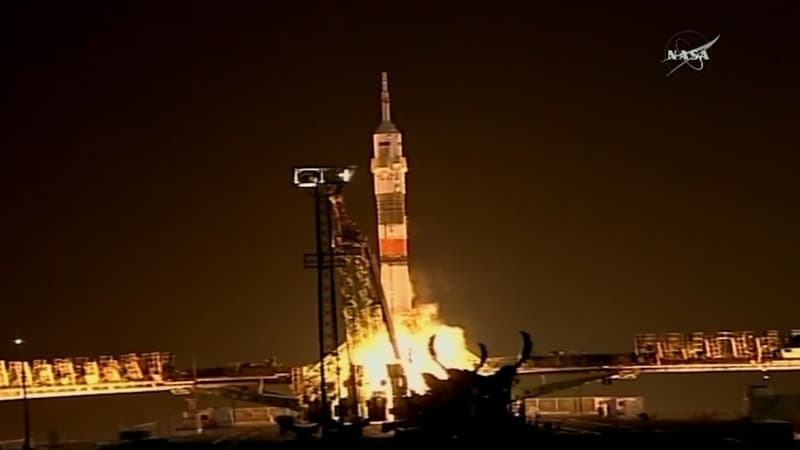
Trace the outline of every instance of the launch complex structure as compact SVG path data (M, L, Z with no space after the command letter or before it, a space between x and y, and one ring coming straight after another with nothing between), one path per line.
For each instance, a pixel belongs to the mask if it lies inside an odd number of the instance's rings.
M441 379L449 379L449 369L474 369L482 359L467 350L463 338L451 340L445 352L440 347L429 353L428 339L435 335L437 344L444 333L439 325L436 305L416 301L410 277L408 252L407 182L408 162L404 153L402 133L392 121L388 76L384 71L381 77L381 121L372 134L373 153L370 163L377 214L377 257L372 253L367 239L347 214L343 194L344 187L354 175L355 167L304 167L294 169L294 184L314 191L317 232L317 253L306 255L306 267L317 269L319 306L320 352L318 363L291 369L292 390L309 412L315 411L323 417L366 418L372 421L395 419L394 408L404 404L409 395L424 393L429 390L421 375L431 374ZM707 360L740 364L743 360L757 364L779 358L772 366L793 369L797 364L782 361L800 354L780 346L777 331L771 331L761 338L751 332L738 333L724 332L711 336L693 332L690 343L674 332L662 340L653 335L637 336L635 355L603 355L565 362L551 356L531 358L521 370L534 370L531 366L553 367L556 372L563 365L574 365L579 373L593 367L618 377L619 367L656 363L647 370L712 370ZM492 358L482 366L481 373L485 375L495 372L508 362L501 358ZM684 369L675 365L660 367L664 361L687 364ZM717 363L719 370L739 370L740 366L724 367ZM338 319L343 318L343 337L339 334ZM440 363L449 350L449 357L443 360L448 369L442 370ZM557 383L546 389L559 388ZM436 362L430 357L437 353Z
M364 234L346 212L343 190L355 174L356 166L294 168L294 185L313 194L317 251L304 255L304 265L317 271L319 358L315 363L298 367L250 367L179 370L171 354L158 352L91 358L59 358L51 361L0 361L0 401L168 391L178 396L201 392L304 411L309 422L327 423L323 418L358 419L380 422L413 417L421 393L436 397L433 386L443 386L439 381L449 380L459 387L459 373L474 381L474 374L490 377L515 364L519 375L584 374L565 381L555 381L513 394L522 400L601 379L633 379L640 373L682 373L800 371L800 328L783 337L777 330L732 332L728 331L636 335L634 351L617 354L568 354L534 355L522 362L515 357L486 358L483 345L480 358L467 350L461 330L440 323L436 304L426 303L415 296L409 273L408 218L406 207L408 161L404 154L402 134L392 121L388 77L381 74L381 121L372 134L373 151L370 163L377 213L377 252L373 252ZM290 383L292 395L264 391L264 384L286 385Z
M340 417L369 417L375 421L391 413L394 402L422 383L421 373L441 370L430 361L427 340L436 329L430 325L437 317L436 304L415 304L408 259L408 225L406 205L408 163L403 151L402 134L392 121L388 76L384 71L381 78L381 121L372 135L373 153L370 163L377 213L378 254L373 256L366 238L347 214L342 192L356 170L354 166L330 167L303 167L294 169L294 185L311 191L315 200L317 251L304 257L305 267L317 269L320 340L319 361L309 366L294 369L292 373L292 389L310 409ZM473 364L479 359L468 352L461 341L460 360ZM343 317L344 331L340 337L338 322Z

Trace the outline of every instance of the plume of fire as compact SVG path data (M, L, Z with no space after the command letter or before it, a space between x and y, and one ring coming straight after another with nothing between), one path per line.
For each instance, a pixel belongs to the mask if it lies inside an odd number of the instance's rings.
M428 343L431 336L436 335L436 350L439 361L446 367L466 369L474 366L478 359L467 349L463 328L445 325L432 313L419 308L404 317L395 319L395 332L400 355L400 361L396 361L389 337L386 332L380 332L352 350L354 364L364 366L364 380L373 388L386 385L388 381L387 364L399 362L403 367L409 389L420 394L428 389L422 378L422 373L430 373L442 379L447 378L445 371L433 360L428 349Z
M399 348L400 360L396 359L388 333L384 330L376 332L368 338L354 345L341 355L340 370L344 380L349 377L351 358L352 364L363 368L363 381L366 389L372 392L383 391L388 394L391 386L387 369L388 364L400 364L403 368L409 390L418 393L423 393L428 390L421 374L429 373L441 379L447 379L447 374L431 357L428 347L430 337L436 334L435 348L439 362L448 368L467 369L474 368L480 359L468 350L463 328L446 325L439 319L434 305L427 305L394 320L396 340Z

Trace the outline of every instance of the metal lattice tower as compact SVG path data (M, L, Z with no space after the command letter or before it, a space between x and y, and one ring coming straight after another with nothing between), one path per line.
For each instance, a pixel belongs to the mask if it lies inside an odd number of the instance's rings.
M319 358L322 363L328 358L333 358L338 369L338 317L334 271L334 267L337 261L333 254L331 214L331 207L328 198L331 188L323 185L318 185L314 191L315 215L316 253L306 254L304 260L304 267L309 268L315 268L317 272L318 322L319 334ZM324 362L320 368L321 381L320 386L320 401L323 420L327 420L330 412L328 387L329 383L325 373ZM337 375L336 380L336 387L339 383Z
M336 398L342 397L338 391L340 383L338 347L339 343L338 320L339 310L337 306L334 268L343 261L334 254L332 216L330 197L339 192L350 179L355 168L351 167L319 167L294 169L294 184L299 187L313 189L315 217L316 253L304 255L304 267L317 269L317 286L320 372L319 396L321 411L322 434L326 434L331 411L329 406L328 379L325 368L325 361L329 358L333 359L336 374L334 387Z
M374 395L374 389L380 387L363 384L359 375L364 372L361 362L354 362L354 349L376 337L388 336L395 358L400 359L390 309L381 284L377 259L370 251L367 240L347 213L342 194L344 182L338 177L352 175L352 168L310 168L295 170L295 185L310 189L314 197L317 252L305 255L303 266L317 270L319 343L320 354L318 363L293 374L293 389L297 395L309 400L318 396L323 415L331 413L330 402L335 401L338 406L337 415L340 421L366 413L367 400ZM346 380L341 373L344 369L349 373ZM339 328L339 320L343 320L343 327Z
M397 345L391 312L383 291L377 271L377 260L371 253L366 240L354 221L350 219L345 208L342 194L331 195L336 228L334 246L343 263L337 264L337 272L340 283L339 291L342 295L347 339L349 345L357 345L359 341L367 339L382 329L386 330L396 358L400 360L399 349Z

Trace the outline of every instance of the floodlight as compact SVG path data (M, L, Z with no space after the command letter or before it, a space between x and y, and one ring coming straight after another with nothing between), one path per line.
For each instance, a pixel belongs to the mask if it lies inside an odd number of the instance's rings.
M293 175L293 181L295 185L301 188L313 188L322 185L339 185L347 183L351 180L355 172L356 166L344 166L340 167L310 167L294 168Z

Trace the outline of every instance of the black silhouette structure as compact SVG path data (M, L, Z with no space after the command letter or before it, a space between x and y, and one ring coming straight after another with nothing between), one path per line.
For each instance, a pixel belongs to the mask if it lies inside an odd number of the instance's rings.
M511 389L519 367L531 357L532 343L529 333L521 331L523 345L519 357L514 363L502 367L490 375L483 375L478 372L489 356L484 344L480 344L481 356L479 365L471 370L447 368L439 362L434 348L435 336L430 337L429 350L432 357L448 375L448 379L443 380L429 373L422 374L429 390L425 395L413 394L404 398L395 408L395 414L399 419L394 427L400 433L408 432L421 433L447 438L467 438L490 434L496 436L498 432L508 430L517 424L511 406L512 402Z

